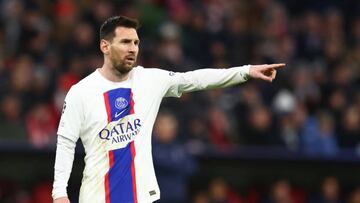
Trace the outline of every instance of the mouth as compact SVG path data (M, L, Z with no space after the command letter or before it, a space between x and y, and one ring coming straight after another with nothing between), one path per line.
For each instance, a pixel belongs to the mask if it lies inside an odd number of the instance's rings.
M136 58L135 56L126 56L125 59L125 61L133 63L135 62Z

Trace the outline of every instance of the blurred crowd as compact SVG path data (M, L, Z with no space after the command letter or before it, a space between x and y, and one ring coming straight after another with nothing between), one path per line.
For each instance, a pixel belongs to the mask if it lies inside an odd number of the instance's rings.
M261 187L261 190L251 188L246 191L244 195L240 195L234 191L234 189L224 179L218 178L211 180L207 190L197 193L193 198L193 203L302 203L306 202L313 203L342 203L340 202L356 203L360 202L360 192L359 187L349 193L345 193L341 190L341 186L336 177L329 176L324 178L317 191L310 193L302 188L291 184L289 180L283 179L276 180L269 184Z
M333 155L341 148L356 147L360 141L360 93L359 89L360 53L360 7L357 1L325 1L309 2L258 0L253 1L239 0L209 0L197 1L175 0L112 1L78 0L60 0L52 2L39 0L1 0L0 45L0 59L1 139L28 140L37 147L54 144L57 126L64 97L71 86L102 65L102 56L98 48L98 29L102 22L109 17L120 13L139 19L142 25L139 31L141 42L141 51L138 63L145 67L155 67L175 71L188 71L201 68L224 68L241 65L283 62L288 66L279 72L277 79L272 85L257 81L250 81L240 87L186 94L179 100L165 100L163 105L173 110L180 120L184 140L193 140L223 148L240 145L274 145L310 154Z
M161 198L157 203L174 203L178 202L185 203L360 203L360 187L355 188L352 190L343 191L343 186L335 176L326 176L313 192L311 192L303 188L293 184L288 179L279 179L267 184L257 185L240 192L223 178L219 177L211 179L205 188L200 189L188 196L183 196L178 199L173 199L167 197L170 195L165 195L167 199ZM5 195L1 195L0 199L2 203L51 203L52 199L50 195L51 191L51 184L47 182L35 184L32 190L27 190L20 188L15 184L13 182L0 184L0 188L4 191ZM70 202L78 202L77 198L72 198ZM176 194L171 195L175 196Z
M257 181L253 179L243 188L239 188L239 184L230 179L218 175L214 175L207 177L206 183L200 183L203 181L197 179L203 175L203 171L199 171L199 167L197 161L187 151L191 151L179 141L179 123L174 115L169 110L161 110L156 121L154 130L153 153L153 159L158 181L161 191L161 199L157 202L162 203L184 203L188 202L195 203L360 203L360 186L358 182L342 184L338 177L331 175L326 175L326 171L321 171L318 177L324 177L318 181L312 180L313 185L299 185L293 184L291 180L284 175L270 177L269 180L263 180ZM304 174L297 174L305 179L310 179ZM217 170L207 168L204 170ZM236 174L231 175L236 177Z
M165 99L163 106L172 110L179 119L184 141L193 141L211 145L220 148L243 145L278 146L297 152L329 156L336 154L340 149L357 147L360 142L360 93L359 89L360 53L360 29L359 4L356 0L336 1L323 1L227 0L206 0L198 1L176 0L109 1L81 0L76 1L68 0L47 1L39 0L1 0L0 48L0 124L1 140L26 140L39 147L55 144L56 132L64 97L71 86L102 65L102 56L98 48L98 30L102 22L110 16L121 14L140 19L141 25L139 33L141 39L139 64L145 67L153 67L176 71L189 71L202 68L225 68L247 64L286 63L287 67L279 72L276 80L272 84L256 81L250 81L239 87L185 94L181 99Z
M165 98L162 106L172 112L168 116L176 120L177 141L195 149L208 145L220 150L241 146L274 146L308 155L335 156L342 149L360 149L360 3L356 0L319 0L315 1L277 0L129 0L108 1L102 0L0 0L0 141L29 142L36 147L54 146L56 142L56 133L64 98L70 87L102 65L102 55L99 49L98 31L101 24L110 16L121 14L140 19L139 35L141 40L138 64L143 66L181 72L204 68L224 68L249 64L287 63L286 68L278 72L277 79L271 84L260 81L251 80L237 87L185 94L179 99ZM264 202L297 202L292 195L290 183L284 179L272 185L271 194ZM210 186L209 191L197 194L193 202L222 202L226 185L223 179L216 179ZM166 162L162 165L161 159L180 159L185 157L158 157L160 167L164 167L165 181L167 172L178 173L179 180L194 173L196 166L189 158L189 168L184 171L178 171ZM168 148L155 143L154 150L182 150L178 143ZM359 189L356 189L347 202L359 202ZM250 198L233 196L235 202L251 202ZM326 190L315 202L324 202ZM326 202L344 202L346 199L337 199ZM188 156L186 151L176 155ZM330 179L328 184L334 184L335 179Z

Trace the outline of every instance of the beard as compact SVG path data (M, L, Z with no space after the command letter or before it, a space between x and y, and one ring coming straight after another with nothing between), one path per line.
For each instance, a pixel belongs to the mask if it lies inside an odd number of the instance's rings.
M130 64L125 62L125 60L121 61L115 61L113 62L113 66L116 71L121 74L126 74L130 72L133 68L135 64L135 60L134 62Z

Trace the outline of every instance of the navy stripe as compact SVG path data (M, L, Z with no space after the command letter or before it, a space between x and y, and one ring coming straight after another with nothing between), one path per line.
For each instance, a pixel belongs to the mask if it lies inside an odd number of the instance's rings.
M131 142L124 148L113 150L114 161L113 165L109 171L109 176L110 198L110 203L134 203L133 184L132 172L131 170L133 157L131 151Z

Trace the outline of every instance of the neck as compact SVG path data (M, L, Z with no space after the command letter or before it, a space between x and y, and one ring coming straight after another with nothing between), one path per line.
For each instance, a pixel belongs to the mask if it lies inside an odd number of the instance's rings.
M104 76L107 79L113 82L120 82L124 81L128 79L129 73L120 73L118 70L108 63L104 63L102 67L99 70L99 71L103 77Z

